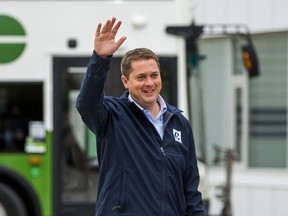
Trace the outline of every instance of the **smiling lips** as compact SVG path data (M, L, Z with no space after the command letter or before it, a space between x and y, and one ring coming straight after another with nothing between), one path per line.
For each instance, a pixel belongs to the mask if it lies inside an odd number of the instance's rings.
M155 89L151 89L153 90L144 90L142 91L146 94L144 95L153 95L155 91Z

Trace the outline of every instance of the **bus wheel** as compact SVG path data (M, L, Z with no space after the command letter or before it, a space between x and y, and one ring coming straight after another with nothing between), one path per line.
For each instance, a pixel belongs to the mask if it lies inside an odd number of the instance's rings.
M0 183L0 215L9 216L17 216L15 215L27 216L27 214L25 206L23 202L20 197L16 194L14 190L4 184Z

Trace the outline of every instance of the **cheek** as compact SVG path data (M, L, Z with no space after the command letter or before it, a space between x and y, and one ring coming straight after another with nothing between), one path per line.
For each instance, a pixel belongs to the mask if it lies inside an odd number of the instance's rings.
M143 84L142 86L142 83L129 81L130 82L127 82L123 83L125 88L130 90L131 91L136 91L142 88Z
M130 83L130 87L136 89L141 89L145 84L145 83L140 81L136 81L132 83Z
M162 83L160 79L159 81L156 82L157 85L160 89L162 87Z

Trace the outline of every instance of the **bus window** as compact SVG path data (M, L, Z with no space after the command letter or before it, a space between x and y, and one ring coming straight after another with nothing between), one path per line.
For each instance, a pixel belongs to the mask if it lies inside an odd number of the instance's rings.
M29 133L29 126L33 122L43 122L43 92L42 83L13 82L0 83L0 152L24 152L26 146L28 141Z
M62 203L66 205L78 203L94 203L96 199L98 172L98 163L96 149L96 143L95 136L86 126L82 121L80 116L76 108L76 102L82 80L84 73L78 73L77 71L83 69L82 67L69 67L61 73L61 92L60 96L61 110L63 121L57 123L60 130L61 127L61 141L58 143L63 143L62 152L61 150L62 170L61 180L62 186L62 193L61 195Z

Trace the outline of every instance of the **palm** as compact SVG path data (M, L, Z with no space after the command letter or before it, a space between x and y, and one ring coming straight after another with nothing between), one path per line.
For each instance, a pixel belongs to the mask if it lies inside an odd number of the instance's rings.
M109 32L110 33L102 34L98 37L95 38L95 50L100 54L108 53L109 55L114 53L118 48L116 43L115 40L115 35L113 33Z

